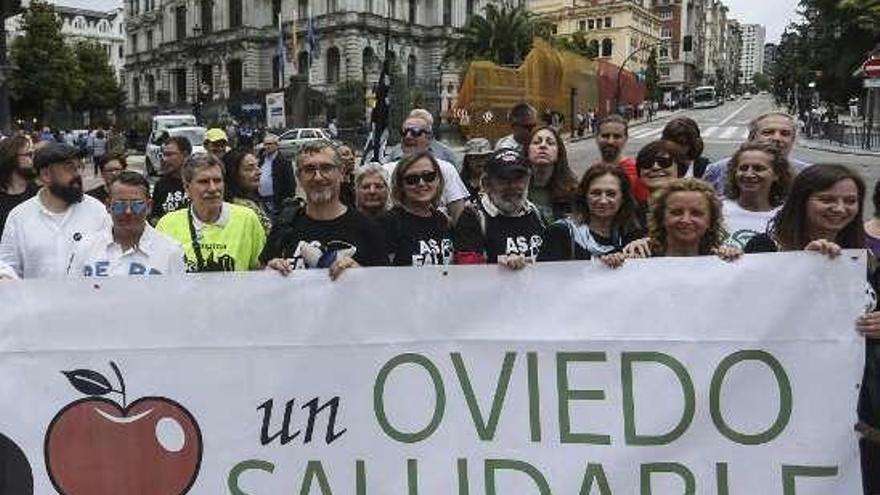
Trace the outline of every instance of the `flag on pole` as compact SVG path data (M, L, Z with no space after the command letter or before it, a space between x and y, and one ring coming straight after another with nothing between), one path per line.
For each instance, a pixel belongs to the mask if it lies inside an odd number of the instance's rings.
M307 40L309 57L310 65L315 60L319 59L318 52L318 41L317 36L315 32L314 22L314 18L310 15L308 19L307 36Z
M298 21L296 8L293 11L293 16L291 34L291 41L289 45L290 49L287 55L293 69L293 75L297 75L299 73L298 60L298 52L297 21Z

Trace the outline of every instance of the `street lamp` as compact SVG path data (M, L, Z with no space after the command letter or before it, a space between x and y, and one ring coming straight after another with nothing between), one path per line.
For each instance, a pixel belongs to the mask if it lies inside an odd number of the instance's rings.
M189 53L193 61L193 67L194 93L193 112L198 122L202 122L201 113L202 108L201 73L201 65L199 62L199 58L201 51L201 42L202 28L197 24L193 26L193 37L189 43Z
M635 55L643 51L653 50L661 46L665 45L667 44L662 42L652 45L648 45L641 47L639 47L632 51L621 64L617 74L614 110L617 111L620 105L621 82L622 74L627 63L634 58Z

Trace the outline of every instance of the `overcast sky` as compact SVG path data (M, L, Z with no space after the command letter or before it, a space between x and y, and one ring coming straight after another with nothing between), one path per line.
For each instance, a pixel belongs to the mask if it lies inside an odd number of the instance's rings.
M765 25L767 29L767 42L777 42L787 24L796 18L798 0L724 0L725 4L730 8L732 16L742 22L750 24L756 23ZM122 0L55 0L55 3L97 10L107 10L122 5Z

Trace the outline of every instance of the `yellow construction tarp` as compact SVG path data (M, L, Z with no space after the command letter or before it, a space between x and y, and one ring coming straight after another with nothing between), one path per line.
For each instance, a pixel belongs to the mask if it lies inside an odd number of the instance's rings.
M543 40L536 39L532 49L519 68L502 67L487 61L475 61L471 63L461 83L457 101L449 116L452 121L459 123L466 137L485 137L494 140L511 132L506 118L510 108L519 102L527 102L536 108L540 115L552 111L564 114L566 127L571 123L572 88L575 88L575 110L586 111L597 106L599 98L598 79L598 63L569 51L556 49Z

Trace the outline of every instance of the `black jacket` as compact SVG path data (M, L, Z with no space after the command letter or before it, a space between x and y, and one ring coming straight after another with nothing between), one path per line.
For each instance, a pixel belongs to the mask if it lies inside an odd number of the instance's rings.
M273 162L272 169L273 191L274 195L273 200L273 214L281 211L285 199L294 197L296 190L296 182L292 164L290 160L282 156L280 151L276 156Z

